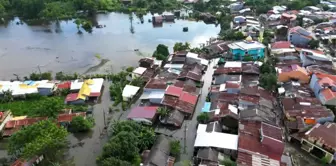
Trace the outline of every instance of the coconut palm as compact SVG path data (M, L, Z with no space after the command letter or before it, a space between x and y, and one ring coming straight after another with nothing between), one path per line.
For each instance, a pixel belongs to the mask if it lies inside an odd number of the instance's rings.
M167 107L160 107L157 109L157 113L162 117L164 117L168 115L169 113L169 111Z

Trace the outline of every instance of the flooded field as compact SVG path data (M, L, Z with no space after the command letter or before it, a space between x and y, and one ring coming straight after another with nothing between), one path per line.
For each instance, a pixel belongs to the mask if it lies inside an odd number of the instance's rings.
M199 46L199 44L204 43L211 37L216 37L220 30L220 28L213 25L208 25L202 22L197 22L185 20L177 20L173 23L164 23L162 27L158 27L154 28L152 24L147 21L152 18L150 14L144 16L144 23L140 24L140 19L133 15L131 20L129 14L112 13L97 15L96 20L101 25L106 25L106 28L94 29L91 35L85 32L81 35L77 34L77 29L73 21L64 21L57 24L42 26L17 25L18 18L5 25L0 25L0 79L4 79L13 78L13 74L17 74L22 77L34 71L38 71L38 66L42 71L50 71L57 72L59 71L84 73L91 67L101 62L94 56L98 54L103 58L110 60L97 72L112 72L120 70L121 67L137 64L137 60L144 56L150 56L155 48L159 44L164 44L172 48L175 42L190 42L192 46ZM183 27L188 27L190 31L186 32L182 31ZM135 49L139 49L139 52L134 52Z

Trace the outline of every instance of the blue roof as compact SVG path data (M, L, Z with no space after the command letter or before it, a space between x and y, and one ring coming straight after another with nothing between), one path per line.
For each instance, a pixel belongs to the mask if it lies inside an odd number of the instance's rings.
M204 112L210 112L210 110L211 102L205 102L203 107L201 111Z
M33 84L35 82L31 80L27 80L27 81L22 82L27 85Z

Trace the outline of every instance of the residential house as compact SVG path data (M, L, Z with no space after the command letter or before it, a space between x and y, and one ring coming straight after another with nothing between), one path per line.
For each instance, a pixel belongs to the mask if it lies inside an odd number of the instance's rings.
M44 158L44 156L42 155L38 157L38 156L32 158L28 160L24 160L23 158L17 159L13 164L12 162L11 166L32 166L39 165L40 163Z
M221 133L222 129L219 123L217 122L212 122L208 124L199 124L198 126L196 138L194 145L195 151L198 151L199 149L208 148L213 148L224 154L234 157L236 156L236 154L238 143L238 135L233 134Z
M309 152L318 158L328 163L332 163L335 159L336 149L336 123L330 123L328 122L324 124L318 124L314 125L311 129L306 132L305 133L301 140L301 148L306 151Z
M284 149L284 144L282 136L282 132L281 128L264 122L254 121L240 121L239 126L238 154L238 157L236 163L240 166L263 165L269 165L280 166L281 161L281 157L283 153Z
M156 140L150 151L144 158L142 162L142 165L145 166L160 166L164 165L169 166L173 166L176 158L169 156L170 152L170 142L171 142L166 136L160 135L159 135Z
M219 164L219 160L220 152L214 148L202 148L198 150L196 158L198 165L217 165Z
M153 58L149 58L148 57L144 58L141 58L139 61L139 66L145 68L151 68L154 63L154 59Z
M53 93L56 89L56 84L52 82L50 82L47 80L43 81L42 83L42 81L38 84L37 88L40 95L45 96L49 96L53 94Z
M183 113L175 109L169 113L169 115L164 118L161 122L162 123L169 126L180 128L182 125L185 117Z
M213 78L212 84L214 85L218 85L229 82L234 83L240 84L240 83L242 79L242 75L235 75L229 74L231 75L226 74L223 74L219 75L214 75Z
M294 27L288 30L288 41L290 41L293 45L301 47L306 47L308 46L308 42L313 39L313 34L303 28L299 26L296 27Z
M243 63L242 66L242 74L245 75L259 75L260 73L259 67L260 68L259 64L247 62L248 63Z
M70 111L71 112L63 113L58 115L57 120L58 124L62 125L63 126L68 126L71 122L74 117L80 116L84 118L86 118L86 112L81 112L73 113Z
M183 88L178 87L174 86L171 86L171 85L166 88L164 97L162 101L161 100L161 104L162 104L168 107L175 108L176 105L183 91Z
M247 37L245 41L235 42L228 45L229 49L230 47L230 52L233 56L233 59L236 60L241 60L249 58L251 58L254 60L264 58L265 47L263 44L256 41L252 41L254 40L249 36L250 37Z
M57 89L63 90L61 89L70 89L71 85L71 81L64 81L66 82L61 82L57 84L56 83Z
M299 82L291 81L290 82L286 82L282 84L280 88L278 88L278 93L283 96L288 97L313 97L315 96L312 90L310 89L308 84L300 84Z
M138 106L136 107L131 109L130 113L128 114L127 119L129 119L137 122L146 124L151 125L153 124L157 117L157 109L160 107L154 106Z
M219 92L224 92L238 94L240 90L240 85L239 83L227 82L219 85L217 85L211 86L211 91L212 93Z
M284 12L284 13L281 14L281 23L285 24L290 26L296 21L297 17L295 14L292 14Z
M124 101L128 101L132 100L135 95L137 95L137 94L140 89L140 87L130 85L126 85L123 90L122 95Z
M288 41L278 41L271 44L271 54L280 54L289 52L293 52L297 51L295 50L293 45Z
M188 80L184 81L177 80L174 84L174 86L176 86L184 89L182 90L189 93L195 94L197 95L201 93L201 89L197 87L197 83L196 82L192 80Z
M276 115L271 109L260 106L252 106L248 107L239 109L239 119L242 120L256 121L263 122L267 122L265 123L276 125L277 123L277 117Z
M173 64L184 64L186 61L186 57L183 57L177 56L176 55L172 57L171 62Z
M236 24L242 24L246 23L246 17L242 16L236 16L233 18L233 22Z
M313 13L318 12L324 11L323 10L315 6L307 6L303 8L302 9L302 10L307 11L309 11Z
M195 82L195 84L199 86L200 88L202 85L202 66L197 64L198 63L195 63L191 65L186 65L184 66L182 71L179 75L177 79L182 81L191 80Z
M303 67L306 67L312 65L319 65L328 68L333 68L333 65L331 59L325 55L323 51L315 50L301 49L300 52L300 57L302 64Z
M301 98L297 97L295 98L286 98L282 99L282 105L283 109L286 119L294 121L298 118L303 118L304 122L308 125L312 125L318 123L332 122L333 121L335 117L332 111L323 106L319 104L319 100L318 100L314 98Z
M199 57L198 54L190 52L188 52L186 56L186 63L189 64L197 63L202 65L207 66L209 62L208 60L204 59Z
M80 88L81 89L84 82L84 80L77 79L77 80L72 81L70 85L70 92L76 93L79 92Z
M235 2L237 3L233 3L229 5L230 10L233 11L238 11L244 8L244 3L242 2Z
M297 65L290 65L290 66L278 68L276 68L278 76L278 81L281 82L287 82L293 80L298 81L301 83L309 83L310 77L309 73L305 70L306 69Z
M322 73L314 73L309 84L310 87L313 91L316 97L320 100L322 104L327 105L336 105L335 100L336 102L336 76Z
M4 137L8 137L12 135L24 127L29 126L40 121L48 119L45 117L28 118L25 116L21 116L19 117L13 117L5 123L5 125L2 131L2 136Z
M239 95L237 94L232 94L224 92L220 92L218 93L211 93L210 97L210 101L213 102L218 102L216 101L222 102L226 102L230 104L237 105L238 105L239 97Z
M192 116L195 110L196 105L198 100L198 95L193 94L186 92L182 92L181 96L179 97L179 101L177 103L175 107L176 109L182 112L188 116Z
M143 102L148 101L153 104L160 104L164 96L165 92L165 91L167 87L168 86L166 81L162 79L156 78L151 78L144 87L143 93L141 97L140 98Z
M174 21L175 17L175 15L173 13L169 12L163 12L162 14L165 21L171 22Z
M147 68L142 67L138 67L132 71L132 79L139 77L140 77L146 72Z
M102 78L92 78L94 79L90 79L83 81L85 82L76 82L74 86L73 85L73 90L78 91L76 90L78 85L81 85L81 87L78 93L72 93L68 94L65 100L65 103L68 104L84 104L86 100L87 101L92 101L97 102L99 97L101 96L101 92L103 85L104 79Z
M236 130L238 127L238 118L239 120L238 112L238 108L234 105L227 102L212 102L211 105L211 109L208 113L210 118L210 121L217 121L221 124L228 128L229 130L231 129Z

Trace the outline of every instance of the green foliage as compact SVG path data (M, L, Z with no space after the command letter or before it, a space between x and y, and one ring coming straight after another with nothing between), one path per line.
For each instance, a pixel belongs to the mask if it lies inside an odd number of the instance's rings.
M71 74L65 74L62 72L57 72L55 78L57 80L65 81L66 80L74 80L80 77L79 76L77 73Z
M203 112L197 116L197 121L202 124L206 124L210 119L210 117L208 113Z
M157 109L157 113L161 116L164 117L168 115L169 113L169 111L167 107L160 107Z
M225 159L221 161L220 160L220 164L227 166L236 166L237 164L233 161L229 159Z
M88 119L84 119L84 117L80 116L76 116L78 117L74 117L71 122L70 127L72 132L82 132L89 131L94 125L94 119L90 117L86 118Z
M130 73L133 72L134 68L134 67L131 66L131 67L126 68L126 71Z
M56 1L54 2L46 3L44 9L39 13L39 17L49 20L57 20L67 18L71 18L75 13L75 9L72 2L70 1L68 2Z
M184 51L190 49L190 43L186 42L184 43L180 42L179 42L175 43L175 44L173 48L174 52L180 51Z
M153 57L157 58L155 59L166 61L169 55L169 52L168 47L162 44L159 44L153 54Z
M52 80L52 73L50 72L44 72L40 74L38 73L34 73L30 74L29 79L30 80L38 81L39 80Z
M26 115L30 117L39 117L43 116L50 117L56 117L61 110L65 108L69 108L73 109L74 112L79 112L87 111L87 106L64 105L64 97L48 97L37 95L27 95L25 100L11 101L13 102L5 103L1 103L0 106L0 110L11 110L14 116L22 116Z
M312 49L317 49L319 46L320 41L318 40L313 39L309 41L308 44L309 48Z
M321 2L318 0L309 0L305 1L297 0L292 0L294 1L289 1L287 5L287 7L291 10L300 10L306 6L315 6L319 4Z
M154 142L156 137L153 129L148 127L143 126L135 122L131 121L120 121L113 123L111 127L113 135L103 149L103 153L98 158L96 163L100 166L107 166L111 165L115 166L122 165L139 165L141 161L139 154L140 151L150 148Z
M241 32L240 31L236 32L232 30L227 30L225 31L221 31L219 35L223 40L241 40L245 38L244 34Z
M260 85L262 87L266 89L267 90L271 91L275 91L275 90L277 87L277 77L275 73L264 73L266 74L262 74L259 79Z
M170 152L172 156L177 157L178 157L179 153L180 155L181 148L180 141L176 140L172 141L170 143Z
M91 33L92 31L93 26L91 21L90 20L82 19L77 19L73 22L77 25L78 32L81 32L79 28L81 27L87 32Z
M14 154L22 157L26 159L33 157L38 156L43 154L47 160L52 161L56 155L61 150L66 147L66 141L67 131L63 128L58 126L50 120L45 120L47 121L42 121L29 126L22 129L10 137L9 142L8 150L9 154Z
M252 56L244 56L243 61L253 61L254 60Z

